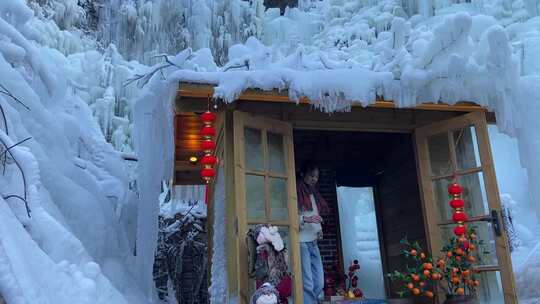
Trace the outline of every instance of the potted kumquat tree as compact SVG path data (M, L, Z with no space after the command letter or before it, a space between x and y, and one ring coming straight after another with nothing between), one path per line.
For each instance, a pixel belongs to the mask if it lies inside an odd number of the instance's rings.
M401 253L407 258L412 261L403 272L395 271L387 275L393 280L400 282L401 288L398 293L399 297L412 296L423 296L431 299L441 290L446 291L446 299L445 304L469 304L476 303L476 292L480 282L475 267L481 259L482 255L489 252L483 251L483 242L478 240L474 228L469 228L461 238L451 238L447 245L443 246L441 257L434 259L423 251L417 242L411 243L404 238L401 242L405 247Z

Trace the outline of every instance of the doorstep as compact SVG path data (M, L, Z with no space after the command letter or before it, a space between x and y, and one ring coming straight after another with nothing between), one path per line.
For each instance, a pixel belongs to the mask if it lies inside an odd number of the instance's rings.
M386 302L385 300L379 299L348 299L341 296L333 296L331 297L326 299L322 301L322 304L370 304L385 304Z

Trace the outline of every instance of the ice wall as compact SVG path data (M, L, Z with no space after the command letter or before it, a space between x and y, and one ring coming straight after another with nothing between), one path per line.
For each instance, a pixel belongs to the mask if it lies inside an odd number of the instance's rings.
M80 38L61 31L53 19L35 17L35 12L26 5L26 1L0 1L0 153L1 157L0 194L0 215L2 224L0 230L0 291L8 303L141 303L142 298L128 270L132 264L134 243L130 242L129 223L134 219L125 211L135 204L135 193L129 189L127 171L119 154L107 143L92 114L83 92L93 92L96 88L94 80L100 78L101 73L86 72L86 78L75 79L83 73L66 55L74 51L69 46L80 43ZM100 54L87 52L80 57L82 65L103 58ZM68 39L70 43L61 43L61 39ZM29 215L24 203L28 205Z
M98 39L105 45L112 43L116 44L121 53L128 59L135 59L147 64L156 62L154 56L162 54L175 54L184 49L190 47L195 50L203 48L211 48L218 62L226 62L228 48L234 43L245 41L250 35L259 36L261 32L261 19L263 12L262 0L247 1L235 0L147 0L140 1L124 0L102 0L104 3L99 10Z

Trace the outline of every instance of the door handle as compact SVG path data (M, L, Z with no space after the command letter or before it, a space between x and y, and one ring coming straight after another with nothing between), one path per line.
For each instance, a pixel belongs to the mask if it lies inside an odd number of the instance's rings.
M500 218L498 213L497 210L491 210L491 220L490 220L493 226L494 231L497 237L503 236L502 235L502 231Z
M491 210L490 214L476 218L476 220L478 220L486 222L490 222L492 224L494 232L497 237L501 237L502 235L502 230L501 223L499 215L499 212L496 210Z

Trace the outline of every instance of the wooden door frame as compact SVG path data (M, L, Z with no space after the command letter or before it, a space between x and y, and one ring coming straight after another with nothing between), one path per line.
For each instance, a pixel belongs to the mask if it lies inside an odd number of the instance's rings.
M242 266L247 259L246 254L242 254L242 250L236 250L244 246L245 248L245 236L240 234L241 228L246 229L247 222L242 223L238 218L239 212L246 212L245 208L240 210L241 203L245 206L245 200L240 202L239 197L242 197L241 186L245 188L244 176L239 176L238 168L235 163L235 158L240 149L234 146L235 138L243 134L237 134L237 127L238 122L234 114L235 105L222 109L224 116L225 142L224 140L225 170L226 175L235 178L227 178L226 185L227 204L234 204L227 209L227 215L233 223L227 233L228 235L234 231L236 241L231 245L231 249L241 253L234 257L233 266L236 270L235 273L229 273L229 281L233 280L240 284L233 286L229 285L230 289L234 289L233 294L236 290L238 297L242 302L241 287L246 285L241 284L240 280L245 280L244 284L247 284L247 278L245 273L241 272ZM311 129L341 131L370 132L394 132L414 134L416 130L412 131L411 128L403 128L397 129L389 124L387 129L381 126L373 127L372 123L365 123L361 121L356 124L349 123L343 127L339 126L333 121L316 126L310 123L306 123L302 120L287 120L287 117L282 117L288 122L292 124L292 128L301 130L304 129ZM427 155L423 155L414 145L417 162L417 167L419 190L421 193L422 205L431 208L423 202L424 198L425 185L421 176L422 167L427 164L421 160L428 160ZM484 151L480 154L485 156L482 158L483 166L487 159L491 159L491 147L487 135L486 125L484 124L477 130L482 130L481 134L477 138ZM487 194L492 197L487 199L491 202L496 201L500 203L498 196L493 193L498 193L497 184L493 183L486 186ZM423 210L425 228L428 246L432 243L429 239L430 235L427 230L431 223L430 217L426 214L430 214L434 211ZM262 113L243 112L243 114L249 117L254 117L258 120L276 121L260 115ZM484 167L486 174L496 174L492 162ZM301 269L299 264L298 269L293 271L299 275L294 276L295 284L299 281L301 286ZM483 121L486 121L486 117L489 113L482 109L475 112L470 112L482 116ZM511 266L510 258L507 259L498 257L499 263ZM468 120L464 117L469 113L464 113L451 119ZM294 167L294 152L288 156L287 162L292 162ZM296 201L296 192L291 195ZM298 223L296 223L295 230L298 231ZM444 124L444 121L432 125ZM511 283L515 289L515 284L513 280ZM249 298L247 294L244 298Z
M288 122L265 118L248 113L234 110L233 115L234 149L234 185L236 197L236 211L238 258L238 291L240 303L249 303L249 295L245 294L248 289L249 280L246 262L248 258L245 237L249 223L247 219L247 210L245 176L246 172L245 163L245 148L244 130L246 126L268 131L273 131L283 136L283 141L285 156L287 187L288 215L289 219L285 221L268 221L269 224L280 226L288 226L289 232L290 248L290 261L292 265L293 291L294 299L295 303L303 303L302 277L300 256L299 239L298 235L299 231L296 186L293 141L292 124ZM265 189L265 197L268 193L268 189ZM263 141L265 139L264 132L263 133Z
M479 172L483 172L488 205L490 210L496 210L500 218L501 212L501 205L489 138L485 113L481 111L475 111L467 114L421 127L415 130L414 137L420 188L428 247L431 253L438 252L442 246L442 238L439 232L439 224L437 220L436 204L433 194L428 143L427 138L432 135L448 133L449 139L449 145L453 174L464 175ZM455 147L449 131L462 128L474 125L480 157L480 167L473 169L458 170L455 166L456 160ZM500 271L505 303L517 303L517 295L509 251L507 234L503 232L501 236L495 236L496 252L499 268L492 270Z

